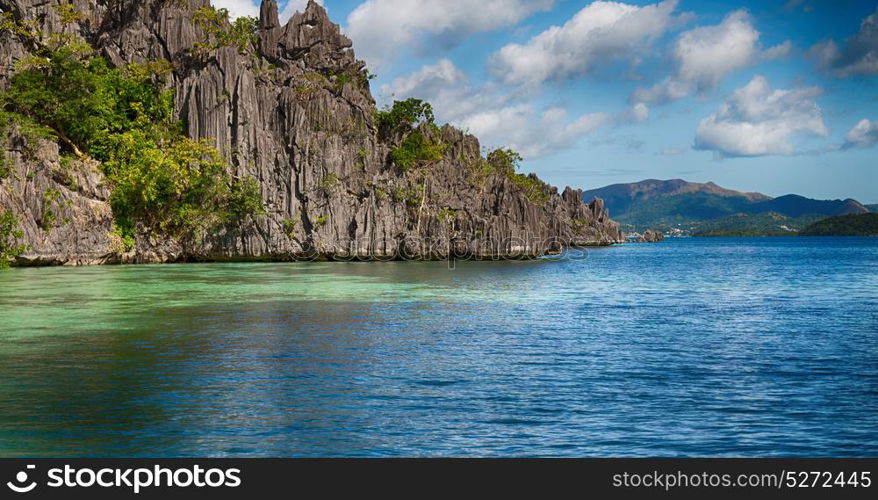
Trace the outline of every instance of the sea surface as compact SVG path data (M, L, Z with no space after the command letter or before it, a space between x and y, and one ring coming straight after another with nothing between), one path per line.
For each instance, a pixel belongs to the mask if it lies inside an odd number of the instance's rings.
M440 263L238 264L19 269L0 273L0 457L393 457L397 456L508 457L771 457L878 456L878 238L695 238L593 250L586 257L556 262Z

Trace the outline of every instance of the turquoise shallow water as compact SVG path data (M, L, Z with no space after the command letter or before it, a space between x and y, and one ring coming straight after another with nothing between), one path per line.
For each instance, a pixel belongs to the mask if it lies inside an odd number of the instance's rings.
M586 260L520 263L459 263L453 271L444 263L191 265L62 269L16 269L0 274L0 456L176 457L181 456L878 456L878 238L690 239L596 250Z

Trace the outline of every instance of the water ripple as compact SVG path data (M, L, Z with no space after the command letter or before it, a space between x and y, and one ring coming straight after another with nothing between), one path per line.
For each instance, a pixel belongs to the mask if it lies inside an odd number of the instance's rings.
M695 239L595 250L586 261L518 263L461 263L452 271L445 263L335 264L255 264L42 269L17 269L0 274L0 456L212 456L217 457L308 456L632 456L878 456L878 239L757 239Z

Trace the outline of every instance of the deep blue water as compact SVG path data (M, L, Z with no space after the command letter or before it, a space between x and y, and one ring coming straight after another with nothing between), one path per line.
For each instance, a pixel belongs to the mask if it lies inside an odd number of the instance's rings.
M460 263L451 271L446 263L201 265L10 270L0 276L0 456L209 457L414 456L663 456L878 456L878 238L681 239L655 245L632 245L591 251L588 260L521 263Z

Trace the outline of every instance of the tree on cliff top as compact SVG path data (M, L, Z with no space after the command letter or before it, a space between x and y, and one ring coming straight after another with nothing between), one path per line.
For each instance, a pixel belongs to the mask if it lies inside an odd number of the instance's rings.
M379 134L384 140L399 142L390 152L390 160L406 173L418 166L432 163L442 160L445 154L446 145L435 138L441 134L436 124L433 109L430 103L417 99L412 98L404 101L395 101L391 107L377 112L376 117ZM423 132L422 127L427 127L427 133Z
M390 136L399 133L407 133L420 124L423 123L435 125L435 118L432 106L430 103L417 99L412 98L402 101L395 101L392 106L377 112L378 130L385 136Z

